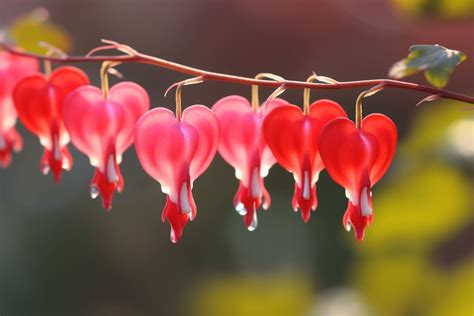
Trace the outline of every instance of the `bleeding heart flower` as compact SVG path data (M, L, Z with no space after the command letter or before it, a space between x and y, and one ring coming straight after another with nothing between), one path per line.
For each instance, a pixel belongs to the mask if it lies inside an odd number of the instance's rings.
M11 154L12 150L16 152L20 151L22 147L22 138L14 127L16 123L17 116L12 97L13 90L18 81L24 77L37 71L38 69L38 63L36 59L18 56L4 51L0 53L0 167L7 167L11 161Z
M171 227L171 241L175 243L182 237L183 229L189 218L193 220L196 215L196 207L192 193L193 181L207 169L216 153L219 137L219 125L215 114L205 106L199 105L189 106L184 110L181 120L177 120L173 112L164 108L156 108L143 115L137 123L135 129L135 147L142 166L147 173L161 184L161 189L167 196L166 204L162 214L162 220L167 219Z
M67 148L70 138L63 121L62 114L64 102L65 98L74 90L89 83L87 75L80 69L73 67L59 67L49 76L39 73L26 77L19 82L16 86L13 93L13 97L16 109L20 119L24 126L38 137L41 144L44 148L44 152L40 163L43 174L47 174L51 170L53 174L55 181L59 182L61 178L62 169L69 170L72 168L72 158Z
M105 97L99 88L92 86L84 86L71 93L65 101L63 112L64 121L73 143L79 150L88 156L92 166L96 167L95 174L91 182L91 196L95 199L100 193L104 208L110 211L114 190L122 191L124 184L118 164L122 162L122 155L133 142L133 129L140 116L149 109L149 96L141 86L132 82L121 82L112 87Z
M338 118L333 120L323 129L320 139L320 153L327 171L333 180L346 189L346 195L349 199L348 206L343 219L344 227L348 230L353 226L356 237L361 242L364 237L365 227L372 222L373 216L371 193L371 188L386 172L393 158L397 141L397 129L394 123L387 117L381 114L371 114L363 119L360 129L356 128L353 122L346 118Z
M239 188L234 197L234 207L240 215L244 216L244 222L250 231L256 229L258 223L256 211L262 203L263 197L263 208L267 209L271 202L270 197L264 185L263 178L267 176L270 169L276 161L264 139L261 127L264 116L279 106L289 104L283 99L274 99L263 105L256 111L252 110L252 106L248 100L239 96L228 96L218 101L212 108L219 121L220 135L218 150L223 159L235 169L236 178L240 180Z
M318 149L318 144L320 132L325 125L331 120L338 117L346 117L346 113L340 105L333 101L329 100L319 100L311 104L308 115L305 115L299 107L292 105L280 106L267 115L263 122L263 132L268 145L276 158L277 162L287 170L293 173L295 181L295 188L292 203L294 211L300 208L303 221L306 222L310 219L310 210L316 210L317 206L316 187L316 183L320 173L324 168Z

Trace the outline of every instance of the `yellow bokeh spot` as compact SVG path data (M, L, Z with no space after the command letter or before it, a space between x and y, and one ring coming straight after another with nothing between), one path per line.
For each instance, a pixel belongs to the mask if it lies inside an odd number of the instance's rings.
M206 279L196 287L191 296L190 311L186 314L201 316L261 316L265 315L282 316L290 315L295 316L305 315L312 306L314 299L311 278L306 275L286 272L275 273L242 275L234 276L225 276Z

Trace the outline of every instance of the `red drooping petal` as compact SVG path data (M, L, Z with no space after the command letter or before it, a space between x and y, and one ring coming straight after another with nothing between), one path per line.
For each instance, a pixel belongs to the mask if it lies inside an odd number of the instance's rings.
M366 216L362 215L360 204L356 206L349 200L348 202L348 206L345 212L343 219L343 225L347 231L354 229L354 233L356 238L359 242L363 241L365 233L365 228L372 223L373 217L373 213L369 213L371 214ZM372 209L372 204L371 199L369 194L368 201L370 209Z
M0 131L0 168L4 168L8 167L11 161L11 155L12 151L19 152L22 148L23 142L21 137L14 127L13 127L6 131Z
M61 174L63 169L69 170L72 165L72 159L66 147L70 140L62 119L62 110L65 98L70 93L79 87L88 84L88 79L85 73L78 68L70 67L60 67L55 70L48 79L40 73L26 77L19 82L16 86L13 93L13 97L19 117L24 126L38 137L45 150L41 162L41 170L46 175L51 169L56 182L60 180Z
M320 158L318 145L320 132L325 125L331 120L338 117L346 117L346 113L341 106L334 102L329 100L320 100L315 102L311 105L309 115L304 115L301 109L293 105L285 105L277 108L267 115L263 123L263 133L268 144L277 160L280 165L293 174L295 181L295 191L293 199L293 206L296 210L299 207L302 211L302 217L305 222L309 219L310 209L316 210L317 202L315 191L319 173L325 168Z
M124 185L118 165L121 161L122 153L133 143L133 128L140 115L149 108L149 99L144 89L135 83L123 82L112 87L106 99L99 88L89 86L81 87L69 95L65 102L63 114L65 123L73 143L78 149L89 157L91 165L97 168L96 175L91 184L91 196L97 196L97 189L100 194L105 208L110 209L112 196L116 189L120 192Z
M372 186L379 181L386 172L392 161L396 149L397 139L397 130L396 126L391 119L384 115L376 113L377 114L372 114L365 117L362 122L362 130L366 133L371 135L376 138L378 145L378 153L377 158L370 170L370 181Z
M279 106L289 104L283 99L273 99L259 108L258 112L253 111L250 102L245 98L238 96L228 96L218 101L212 108L219 121L220 135L218 150L223 159L235 169L236 177L240 180L239 187L234 199L234 206L239 214L243 215L246 226L251 230L255 229L258 221L255 213L262 201L262 195L269 195L264 186L263 178L267 175L270 168L276 161L263 136L261 129L263 117ZM265 201L264 208L268 208L270 204L269 196Z
M36 72L38 68L37 60L33 58L18 56L4 51L0 53L0 167L6 167L10 164L12 151L19 152L22 147L22 139L14 127L16 123L17 115L12 98L12 94L14 87L23 77Z
M188 219L194 219L196 215L196 208L191 190L194 181L210 164L217 149L219 132L217 119L210 109L200 105L188 107L183 113L181 121L177 120L172 112L164 108L156 108L144 114L139 120L136 125L134 134L135 146L141 165L147 173L161 184L162 191L169 196L162 216L163 220L167 219L171 226L171 239L174 243L181 237L183 228Z
M98 168L95 169L95 173L90 185L91 189L91 197L96 198L100 194L102 198L102 204L104 208L108 211L111 209L113 196L116 190L120 193L123 189L124 185L123 177L117 163L112 159L108 163L106 168L107 172L103 172ZM116 174L111 177L110 174ZM113 169L113 171L109 170Z

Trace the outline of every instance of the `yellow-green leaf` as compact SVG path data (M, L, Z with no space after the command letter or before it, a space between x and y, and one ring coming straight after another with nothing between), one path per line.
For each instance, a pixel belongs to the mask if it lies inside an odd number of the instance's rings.
M451 74L458 65L466 59L466 55L459 51L448 49L439 45L414 45L409 48L409 53L408 57L394 64L389 71L389 76L392 78L399 79L416 73L423 70L427 81L434 86L442 89L447 83Z
M50 21L48 11L44 9L36 9L29 13L15 18L10 25L8 31L8 38L13 41L15 45L31 52L42 54L46 53L47 49L39 45L40 42L45 42L65 52L69 51L71 48L72 42L68 33L61 27L55 24Z

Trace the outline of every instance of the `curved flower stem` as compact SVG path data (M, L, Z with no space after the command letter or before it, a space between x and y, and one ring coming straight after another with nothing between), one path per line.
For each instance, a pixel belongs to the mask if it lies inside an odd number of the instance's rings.
M109 83L108 74L110 69L120 64L120 62L103 61L100 72L101 86L102 94L104 98L107 98L109 89Z
M359 95L356 101L355 118L355 124L358 129L362 128L361 127L363 117L362 100L366 97L372 96L385 88L385 83L381 83L377 85L368 90L361 93Z
M259 97L259 93L258 89L259 85L252 85L252 93L251 98L252 110L256 112L258 109L260 105ZM280 82L280 83L285 81L285 79L277 75L276 75L269 73L258 73L254 78L258 80L259 79L268 78L275 81Z
M175 111L175 115L178 121L182 120L181 119L182 113L182 98L181 96L183 87L186 85L190 85L202 83L204 81L202 77L198 76L199 77L191 78L187 79L174 84L167 89L165 93L165 98L167 94L172 88L176 87L175 100L175 104L176 108Z
M303 99L304 113L305 115L309 115L310 111L310 88L305 88L303 92ZM316 74L312 74L312 75L308 77L306 81L307 83L311 83L318 79Z
M199 69L166 60L156 57L140 53L125 45L116 43L122 52L128 47L127 55L117 56L75 56L61 57L47 56L25 52L18 49L8 44L1 43L0 47L13 54L45 60L49 60L53 62L73 63L78 62L101 62L105 61L124 62L132 62L148 64L167 69L195 76L202 76L203 80L228 82L246 85L254 85L270 87L278 87L284 84L287 89L292 88L327 89L340 89L364 87L372 86L383 83L385 87L389 87L419 91L439 95L443 98L474 104L474 97L423 85L403 81L387 79L378 79L364 80L340 82L331 84L323 83L311 83L300 81L287 80L280 82L269 80L256 79L245 77L214 72Z

